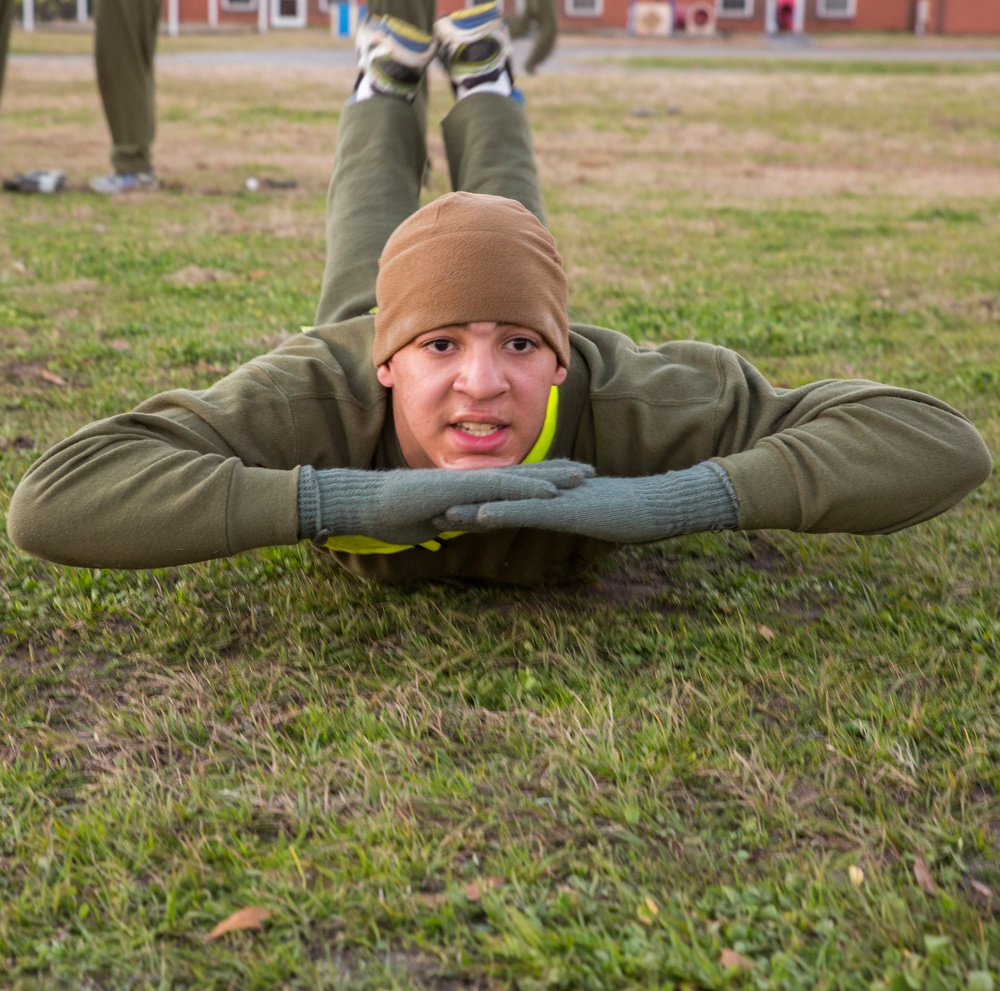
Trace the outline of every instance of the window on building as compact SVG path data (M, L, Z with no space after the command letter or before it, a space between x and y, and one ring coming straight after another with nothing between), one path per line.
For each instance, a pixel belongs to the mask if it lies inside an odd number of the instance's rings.
M257 0L221 0L221 10L228 11L251 12L257 10Z
M717 0L717 15L720 17L749 17L753 16L754 0Z
M602 15L603 11L603 0L565 0L565 11L567 16L584 17L598 17Z
M818 0L817 14L819 17L832 18L851 18L855 16L856 4L856 0Z

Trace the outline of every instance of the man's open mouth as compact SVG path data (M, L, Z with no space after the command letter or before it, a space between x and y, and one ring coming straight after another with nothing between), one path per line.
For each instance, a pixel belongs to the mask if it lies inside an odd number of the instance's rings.
M480 437L488 436L503 429L503 425L497 424L479 423L463 421L453 424L454 427L472 435Z

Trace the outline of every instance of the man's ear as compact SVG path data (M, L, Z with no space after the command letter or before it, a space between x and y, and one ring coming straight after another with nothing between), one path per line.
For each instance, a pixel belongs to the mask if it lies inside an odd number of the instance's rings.
M393 384L393 376L389 360L377 366L376 374L378 381L387 389L392 388Z
M569 370L564 365L558 365L555 374L553 381L553 385L561 385L566 379Z

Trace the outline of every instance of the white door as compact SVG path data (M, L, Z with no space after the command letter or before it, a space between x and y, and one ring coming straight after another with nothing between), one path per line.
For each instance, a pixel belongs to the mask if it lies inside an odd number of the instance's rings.
M307 0L271 0L271 18L273 27L285 27L292 28L305 26L307 18Z

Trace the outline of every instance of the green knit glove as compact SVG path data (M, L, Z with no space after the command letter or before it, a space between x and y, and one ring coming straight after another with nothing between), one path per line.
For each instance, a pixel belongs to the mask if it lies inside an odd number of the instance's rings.
M729 477L723 468L713 462L704 462L691 468L654 476L634 478L590 478L577 487L560 493L556 499L490 503L453 507L436 523L443 529L452 528L470 532L482 532L499 529L524 528L573 533L617 543L641 543L698 531L732 529L738 526L738 505Z
M592 467L563 459L535 464L480 470L404 469L385 471L299 467L299 539L311 539L321 544L331 536L362 535L395 544L419 544L432 539L449 527L438 527L433 522L453 506L471 503L502 505L504 500L529 500L541 503L593 476Z

